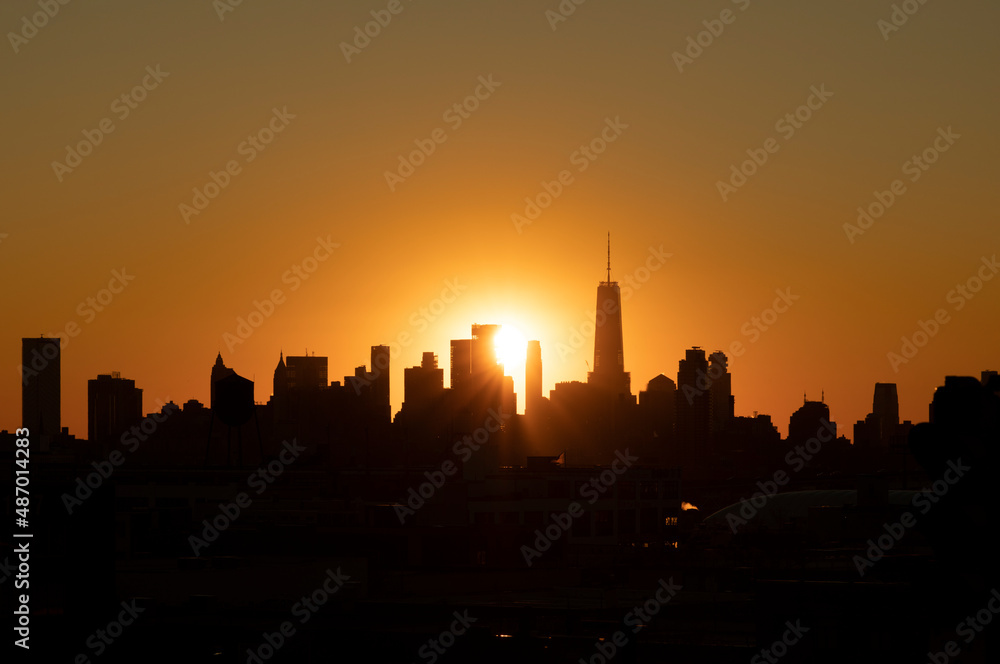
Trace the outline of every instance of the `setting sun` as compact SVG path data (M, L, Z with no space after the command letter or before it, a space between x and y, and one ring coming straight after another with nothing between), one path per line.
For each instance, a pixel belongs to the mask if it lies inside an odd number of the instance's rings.
M526 357L526 350L527 342L525 337L516 327L509 325L503 325L495 338L495 345L498 361L506 367L523 367Z

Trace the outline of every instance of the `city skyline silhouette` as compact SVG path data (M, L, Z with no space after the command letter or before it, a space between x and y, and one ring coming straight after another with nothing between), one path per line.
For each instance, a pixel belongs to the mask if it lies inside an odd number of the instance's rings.
M774 306L766 308L761 316L752 316L741 328L741 335L729 344L727 348L718 348L722 352L728 352L728 362L740 365L739 356L743 355L759 339L766 334L769 328L777 323L780 313L786 312L799 297L792 293L791 289L785 289L784 294L779 290ZM241 347L249 342L251 337L257 332L257 328L265 326L269 313L280 309L280 305L265 298L264 300L254 300L254 306L246 316L241 316L236 320L232 330L225 332L222 337L221 347L217 352L221 355L224 351L229 361L234 362L247 356L238 352ZM534 339L541 342L543 353L543 363L564 367L564 362L552 362L551 357L570 356L583 362L587 373L593 365L594 355L586 350L594 345L593 320L584 320L580 325L569 327L566 337L551 344L547 344L544 339ZM420 354L429 350L420 348L413 340L416 335L410 331L429 329L433 324L430 320L438 317L447 311L448 305L439 298L429 307L421 308L414 312L406 329L392 339L390 345L395 360L394 365L398 365L399 358ZM505 369L515 380L515 392L522 395L517 412L524 413L523 396L525 375L522 364L528 341L520 329L515 326L509 326L516 338L513 348L508 344L507 351L517 358L517 364L506 363ZM402 403L400 396L402 390L402 371L391 372L392 396L392 413L397 413ZM915 398L901 401L904 416L914 421L921 421L922 399ZM575 374L564 375L554 380L543 374L544 385L552 385L542 393L554 389L556 382L581 380L580 371ZM752 405L742 406L746 402L755 403L754 395L745 395L739 403L741 416L766 410ZM196 399L206 404L207 401L199 389L192 393L170 397L158 396L160 401ZM790 406L787 413L775 414L775 423L783 434L787 434L787 419L798 406ZM911 358L891 350L887 355L889 359L888 366L905 366ZM443 292L448 292L456 300L464 289L458 280L445 280L446 286ZM71 322L68 327L72 332L61 337L62 343L68 346L82 330L80 326ZM818 385L823 396L820 400L826 402L824 380L811 376L803 376L802 382L811 385ZM637 282L629 276L625 284L628 295L626 299L631 299L632 294L641 289L645 282ZM849 398L840 393L841 399L848 403L864 403L868 400L865 396L859 397L856 390L849 391ZM909 348L916 352L929 342L933 343L933 335L926 335L918 326L916 334L923 334L927 340L919 345L909 342ZM873 382L896 382L892 380L898 373L890 371L875 371L882 378ZM263 404L271 394L266 391L256 390L255 400ZM588 312L595 319L601 309L601 295L599 294L598 306L592 305ZM789 387L789 394L781 394L781 400L786 403L792 399L792 394L797 393L794 387ZM87 429L86 424L74 426L72 433L81 434ZM931 317L927 321L936 328L925 327L924 329L939 329L943 326ZM667 365L649 378L665 373L672 374L671 367ZM609 233L607 267L607 278L610 278L610 235ZM621 337L625 345L629 345L629 331L626 325L626 331ZM75 414L66 419L70 422L80 422L79 415ZM777 311L775 307L783 300L787 307L781 311ZM257 367L243 368L252 375L256 375ZM631 336L643 336L644 330L634 330ZM354 356L354 351L340 351L341 358L345 355ZM854 419L864 419L865 408L862 404L860 415ZM768 326L766 313L771 313L773 319ZM96 375L109 372L109 369L101 369ZM903 353L907 349L904 338L904 346L898 350ZM160 390L157 394L163 395L166 391ZM92 306L98 307L101 305L91 302ZM740 380L746 380L747 376L740 376ZM642 364L641 357L635 364ZM976 374L980 369L968 372ZM737 351L738 355L734 357L733 350ZM984 260L983 264L988 266L989 262ZM279 345L279 350L283 349L285 345ZM840 409L839 404L834 404L835 408ZM695 342L694 347L702 347ZM116 365L113 359L109 364ZM809 395L808 387L804 394ZM619 293L619 302L623 299ZM441 349L432 349L437 353ZM667 255L660 251L660 256ZM413 322L415 316L418 324ZM636 302L634 306L642 306ZM17 427L11 426L9 431ZM305 353L311 352L306 348ZM95 376L88 376L88 380ZM76 400L71 398L70 403Z
M677 664L999 661L1000 570L993 560L1000 423L999 240L995 220L1000 6L975 1L848 3L533 0L152 3L9 0L0 6L5 38L0 272L5 316L0 327L0 449L7 530L0 536L0 584L9 600L7 662L419 662Z

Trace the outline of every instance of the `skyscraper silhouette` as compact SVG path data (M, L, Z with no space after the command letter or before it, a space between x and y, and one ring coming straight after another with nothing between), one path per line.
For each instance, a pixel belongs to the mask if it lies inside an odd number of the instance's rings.
M542 365L540 341L536 340L529 340L527 347L525 373L525 415L536 413L542 399Z
M831 421L829 406L823 401L818 402L807 400L804 395L804 404L790 416L787 440L790 445L804 444L807 440L813 437L822 429L828 429L835 439L836 435L836 423Z
M875 383L872 412L878 419L880 423L880 434L883 439L888 438L899 424L899 409L897 387L895 383Z
M734 417L734 397L732 393L732 377L728 370L728 357L721 351L715 351L709 355L709 364L708 375L710 381L711 403L711 425L713 434L721 433L727 429Z
M392 417L390 399L390 347L385 345L371 346L372 386L374 397L373 407L379 420L385 422L390 422Z
M274 420L280 422L285 420L287 414L288 404L288 391L289 385L287 371L287 367L284 360L283 351L279 351L279 361L273 373L272 394L272 398L271 403L273 407L273 414Z
M497 366L497 359L495 341L501 326L494 324L472 324L471 357L471 373L476 374L481 374L485 372L494 372Z
M468 382L471 375L471 339L458 339L450 341L450 381L449 385L451 389L459 389Z
M630 395L630 376L624 369L623 333L620 289L617 282L611 280L610 255L610 234L608 236L608 247L607 279L600 282L597 291L597 304L595 314L595 334L593 371L588 373L588 383L616 395Z
M712 449L710 437L712 418L710 385L708 383L708 363L703 349L696 346L686 350L685 359L680 361L677 377L676 408L676 437L681 453L681 457L684 462L704 461L711 457Z
M88 379L88 439L102 454L106 454L117 447L117 440L129 427L139 424L142 419L142 389L136 388L134 380L123 379L117 371L110 374L98 375L96 379Z
M225 365L221 356L221 352L219 352L216 360L213 366L211 374L210 403L211 408L215 408L216 383L223 378L234 373L233 369L229 368Z
M303 390L308 389L321 389L329 386L328 373L328 358L324 356L313 355L291 356L285 359L287 380L289 389L296 388Z
M895 383L875 383L872 412L867 415L864 420L857 421L854 426L854 439L853 444L857 450L892 452L903 466L904 471L908 453L907 438L913 423L907 421L900 423L897 387Z
M38 437L44 449L51 438L60 432L61 420L61 355L59 338L22 338L22 425L28 428L32 437Z
M439 402L444 391L443 370L438 367L438 357L432 352L423 352L421 365L404 369L404 398L403 409L409 412L422 413L432 405Z
M674 381L663 374L659 374L648 382L646 389L639 392L639 412L644 426L660 440L661 446L673 445L676 416L676 385Z
M498 363L495 342L501 326L494 324L473 324L471 330L471 358L472 392L469 396L471 402L477 402L479 409L476 417L477 421L482 421L488 408L499 410L503 403L505 383L503 366Z

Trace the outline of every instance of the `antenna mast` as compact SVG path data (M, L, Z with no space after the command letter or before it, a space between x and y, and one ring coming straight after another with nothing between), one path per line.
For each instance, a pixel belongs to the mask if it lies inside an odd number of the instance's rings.
M609 283L611 282L610 273L610 232L608 232L608 237L607 244L608 242L607 257L607 282Z

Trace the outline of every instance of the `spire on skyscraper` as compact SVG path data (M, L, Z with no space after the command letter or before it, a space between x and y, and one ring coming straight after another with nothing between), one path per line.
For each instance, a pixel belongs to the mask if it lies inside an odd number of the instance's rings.
M624 369L622 319L620 289L616 282L611 281L610 270L610 233L608 233L607 258L607 281L599 283L597 294L594 347L594 360L592 370L588 372L588 383L599 385L610 392L621 395L630 395L630 376Z
M609 283L611 282L610 273L610 232L608 232L607 247L607 282Z

